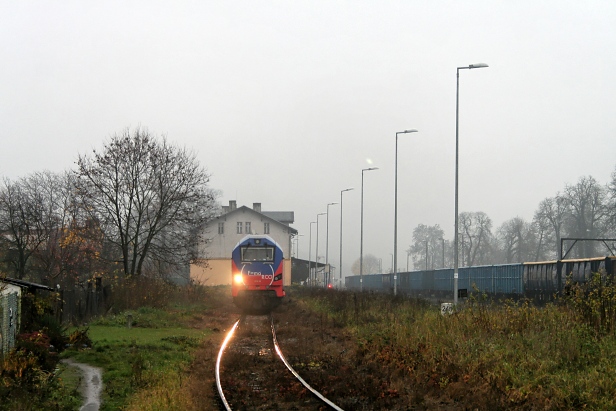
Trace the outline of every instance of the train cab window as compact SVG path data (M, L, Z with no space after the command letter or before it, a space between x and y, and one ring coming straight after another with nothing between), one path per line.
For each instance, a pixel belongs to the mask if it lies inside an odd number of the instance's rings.
M237 222L237 234L242 234L242 230L243 226L242 228L243 223L241 222Z
M274 262L274 247L243 247L241 250L241 258L242 262Z

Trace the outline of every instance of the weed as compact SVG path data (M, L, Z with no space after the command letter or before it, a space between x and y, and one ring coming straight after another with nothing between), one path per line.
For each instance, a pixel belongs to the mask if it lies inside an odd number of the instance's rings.
M526 409L536 407L550 409L613 409L616 396L616 382L610 377L616 370L614 359L614 309L616 305L614 286L606 277L595 276L588 285L569 285L570 293L566 304L553 304L538 308L525 301L496 303L477 292L451 316L442 317L436 308L421 302L391 296L354 293L343 298L339 294L331 297L338 300L336 310L329 310L335 303L327 301L328 295L302 295L302 301L312 310L336 319L355 335L357 345L355 362L358 372L371 372L376 376L383 372L382 377L407 398L407 407L414 399L421 398L428 404L451 404L451 408L486 409ZM346 314L340 308L341 301L346 301ZM377 399L373 398L374 409L378 409Z

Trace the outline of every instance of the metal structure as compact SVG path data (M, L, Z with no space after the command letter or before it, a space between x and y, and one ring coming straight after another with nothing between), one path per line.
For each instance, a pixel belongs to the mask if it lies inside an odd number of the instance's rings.
M489 66L484 63L478 63L463 67L458 67L456 75L456 123L455 174L455 211L454 234L454 269L453 276L454 286L453 284L454 292L454 304L457 304L458 298L458 273L459 263L458 244L459 238L458 227L459 223L458 218L459 218L458 205L458 180L459 158L459 77L459 73L461 69L485 68Z
M342 267L343 241L342 243L343 237L343 193L349 191L353 190L353 188L349 188L341 190L340 197L340 223L339 244L340 248L339 257L339 276L340 286L342 286Z
M335 202L332 203L328 203L327 205L326 220L326 261L327 279L324 278L324 286L326 286L331 282L330 273L330 268L328 260L328 252L329 248L328 244L329 236L328 231L329 233L329 206L339 204Z
M361 197L361 211L360 234L360 292L364 288L361 286L363 274L363 207L363 201L364 197L363 193L364 181L364 172L367 171L378 170L378 167L370 167L372 168L362 169Z
M405 130L400 132L396 132L395 149L395 193L394 206L395 210L394 215L394 242L393 265L392 269L394 276L394 296L397 292L397 202L397 193L398 189L397 178L398 149L398 135L412 133L419 131L415 129L411 129L409 130Z
M318 259L319 259L318 252L319 231L319 216L327 214L325 213L320 213L318 214L317 215L317 220L316 241L315 262L315 271L314 282L310 285L315 286L316 286L318 279L318 268L319 264Z
M309 250L308 269L308 284L312 284L311 262L311 252L312 232L312 224L316 224L318 222L310 222L310 226L309 243ZM315 270L316 272L316 267Z
M608 245L608 242L616 242L616 239L592 238L560 238L560 246L559 259L562 260L566 258L569 253L573 248L578 241L587 241L602 242L605 246L610 252L613 257L615 254L614 250ZM573 242L564 255L563 254L563 246L565 241L573 241Z

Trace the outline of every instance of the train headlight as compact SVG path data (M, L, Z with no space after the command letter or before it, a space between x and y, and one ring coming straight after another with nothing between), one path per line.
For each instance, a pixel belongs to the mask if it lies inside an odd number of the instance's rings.
M234 277L234 283L240 285L238 284L243 284L243 275L241 274L235 274Z

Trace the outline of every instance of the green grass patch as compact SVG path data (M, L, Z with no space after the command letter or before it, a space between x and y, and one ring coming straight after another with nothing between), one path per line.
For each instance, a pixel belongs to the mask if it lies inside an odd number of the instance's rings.
M92 348L83 350L66 352L76 361L100 367L103 369L104 392L102 410L117 410L124 406L130 396L145 388L160 376L169 373L175 373L184 369L190 363L192 350L198 346L206 335L203 331L185 328L159 328L121 327L114 325L90 325L88 333L92 341ZM161 321L154 321L160 326Z
M176 346L176 341L184 341L184 345L189 345L196 346L205 335L203 331L199 330L175 327L171 328L141 328L133 327L129 329L110 326L91 325L88 332L94 344L95 349L101 345L113 343L129 343L141 345L151 345Z
M63 355L74 360L102 368L104 386L101 410L112 410L123 409L136 399L147 402L154 392L166 393L161 395L167 397L169 392L176 392L178 384L191 360L193 351L209 333L192 327L201 322L211 307L215 306L221 293L217 291L213 292L203 287L188 287L178 291L178 295L164 308L157 308L146 306L94 319L80 331L87 328L87 334L92 343L91 348L84 349L78 344Z

